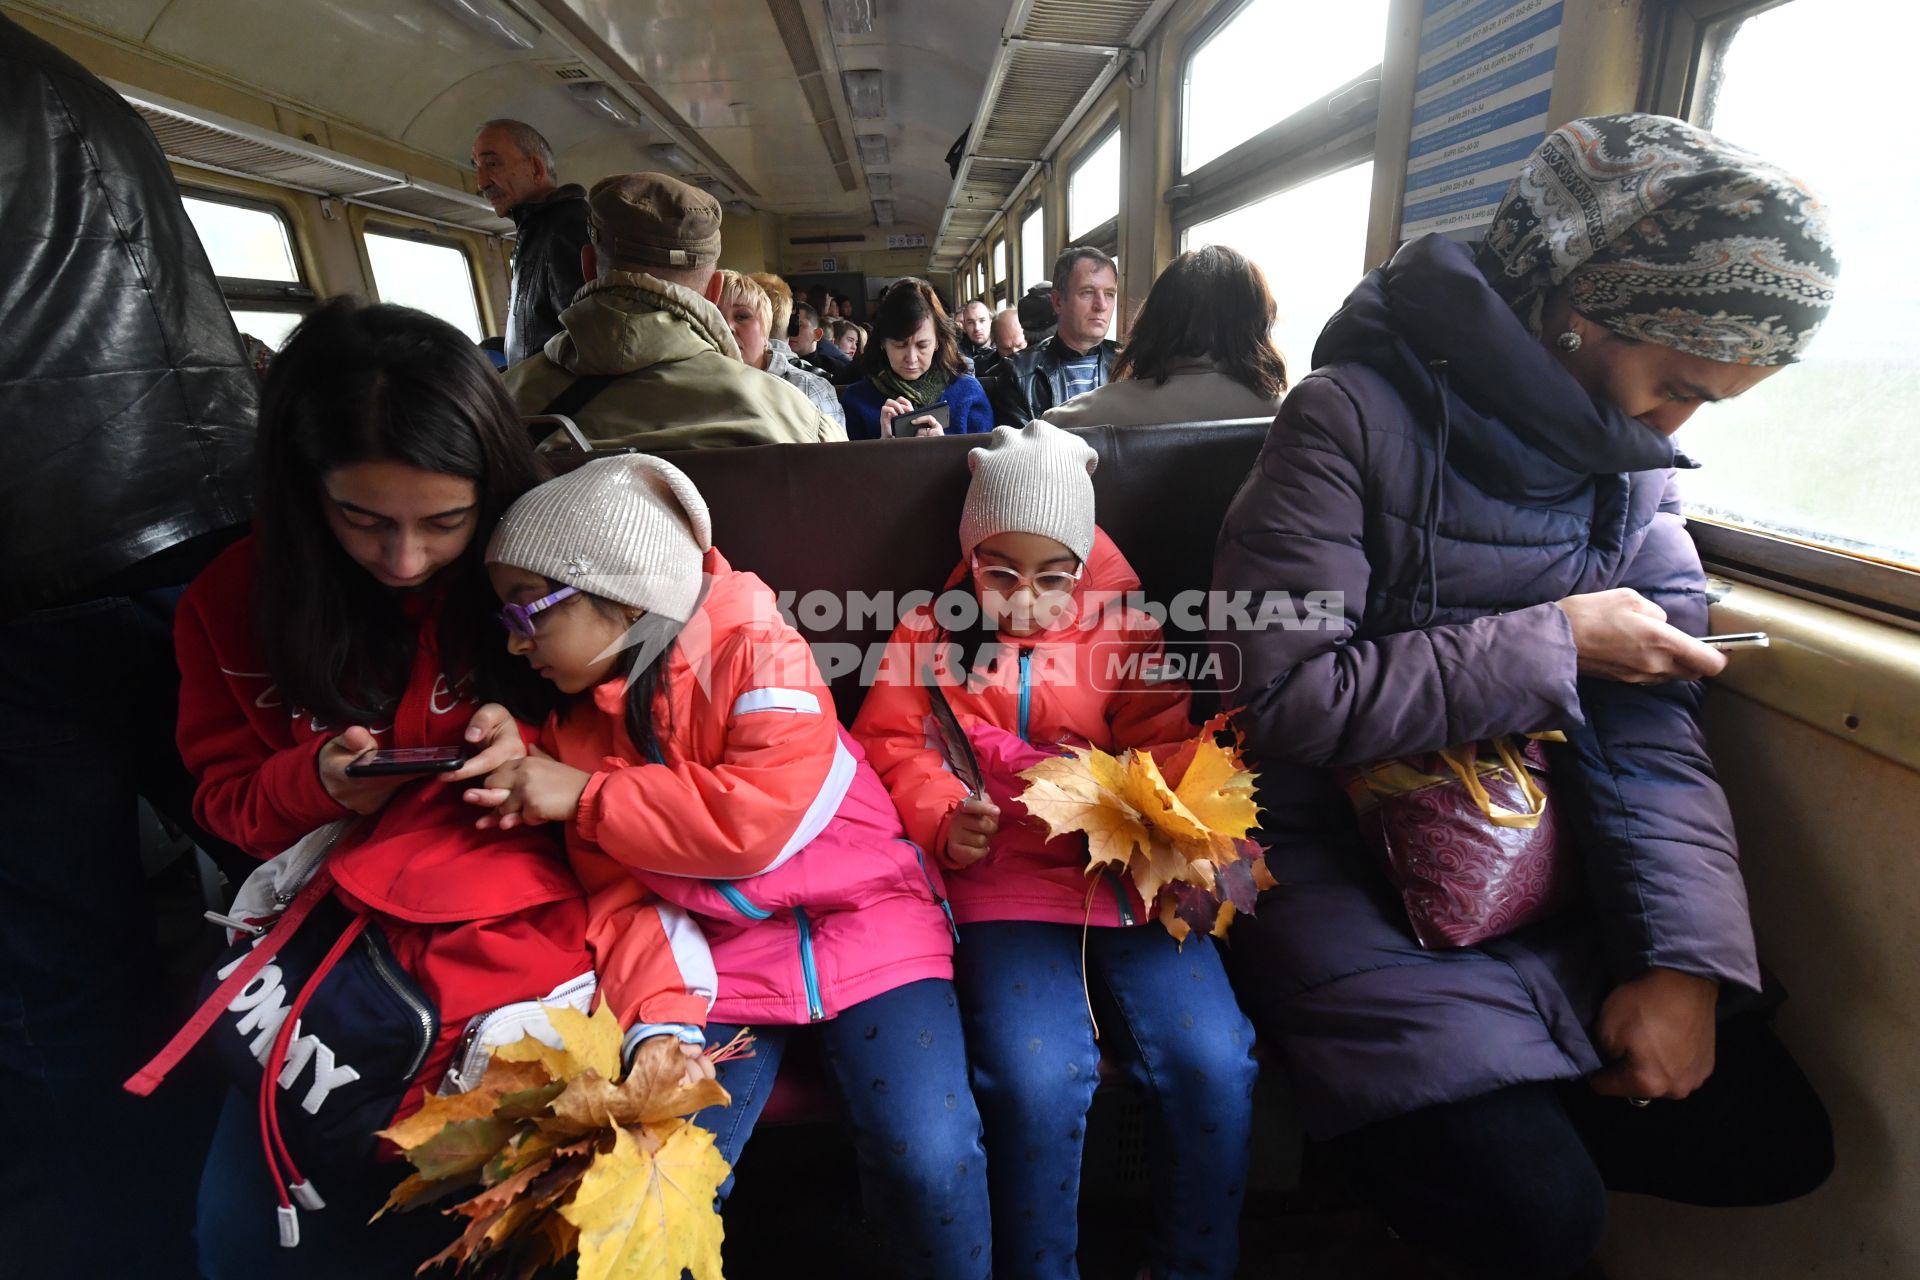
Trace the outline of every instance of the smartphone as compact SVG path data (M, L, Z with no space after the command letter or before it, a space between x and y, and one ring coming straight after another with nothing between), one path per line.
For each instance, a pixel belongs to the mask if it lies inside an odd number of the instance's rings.
M1748 632L1744 633L1728 633L1701 637L1700 642L1709 646L1723 650L1747 648L1764 648L1769 646L1770 640L1768 633L1762 632Z
M931 417L943 430L950 425L951 406L945 402L901 414L892 419L891 434L897 438L916 436L925 423L918 420Z
M475 753L472 747L456 745L444 747L415 747L378 750L349 764L345 771L348 777L370 777L411 774L435 774L455 771Z

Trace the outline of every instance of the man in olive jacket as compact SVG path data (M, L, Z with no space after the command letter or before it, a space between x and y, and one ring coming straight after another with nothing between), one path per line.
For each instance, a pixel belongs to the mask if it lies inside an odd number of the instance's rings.
M588 278L581 271L581 252L587 241L587 209L584 189L576 184L558 185L552 150L544 137L530 126L517 120L497 119L486 122L475 136L472 151L479 193L491 203L496 213L515 222L517 233L504 351L509 367L537 353L560 328L559 315Z
M589 197L590 241L582 256L589 283L560 316L562 331L539 355L508 370L507 382L524 414L567 414L596 447L639 447L648 451L845 440L845 428L826 418L797 387L742 362L729 326L717 306L721 208L710 195L664 174L643 173L610 177L595 185Z

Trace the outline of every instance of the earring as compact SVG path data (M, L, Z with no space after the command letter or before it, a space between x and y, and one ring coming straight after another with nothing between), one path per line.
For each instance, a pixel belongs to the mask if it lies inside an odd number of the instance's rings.
M1569 330L1559 335L1555 340L1555 345L1562 351L1570 354L1579 350L1583 344L1583 337L1577 332Z

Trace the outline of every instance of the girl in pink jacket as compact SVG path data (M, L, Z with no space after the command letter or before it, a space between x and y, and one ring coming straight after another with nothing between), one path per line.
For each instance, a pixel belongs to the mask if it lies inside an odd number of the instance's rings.
M588 894L589 932L603 989L616 1001L626 981L647 982L644 954L629 969L622 946L631 917L659 898L684 907L707 936L719 980L706 1036L721 1042L751 1024L758 1050L718 1068L733 1103L696 1116L735 1163L769 1094L790 1033L811 1026L845 1107L871 1198L892 1230L900 1275L980 1279L989 1269L987 1194L979 1118L967 1083L963 1035L951 980L953 935L937 870L907 838L885 788L836 719L831 695L803 639L779 615L775 594L757 576L732 569L711 543L708 509L689 478L665 461L634 454L596 460L523 496L500 522L486 555L512 652L525 658L560 696L534 752L491 773L466 799L491 810L482 823L565 822L568 857ZM668 1030L697 1042L695 1028L636 1027L630 1040Z
M1158 1217L1147 1262L1153 1277L1230 1277L1234 1270L1255 1073L1251 1028L1237 1005L1212 939L1197 935L1180 947L1149 915L1130 883L1110 874L1089 880L1084 837L1053 839L1020 807L1018 772L1074 743L1109 751L1170 745L1193 735L1185 686L1152 682L1164 646L1156 623L1119 603L1140 586L1126 560L1094 523L1093 449L1059 428L1037 421L1020 430L1002 426L968 456L972 477L960 525L961 560L946 589L971 591L972 632L945 633L931 605L901 620L853 728L906 817L908 834L940 850L961 935L954 960L978 1103L985 1124L997 1278L1074 1278L1082 1139L1103 1049L1156 1099L1157 1122L1152 1163ZM969 740L981 770L984 794L974 794L944 759L931 698L936 687ZM1097 1047L1086 1001L1091 994L1104 1034Z

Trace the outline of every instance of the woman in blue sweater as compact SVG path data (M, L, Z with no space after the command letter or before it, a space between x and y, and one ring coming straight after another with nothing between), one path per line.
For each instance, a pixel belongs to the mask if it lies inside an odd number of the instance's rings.
M894 418L904 415L920 424L913 433L919 436L990 432L993 426L992 413L983 385L967 371L952 327L933 289L924 281L908 278L895 283L882 297L873 320L873 340L865 355L867 376L839 390L850 440L892 439ZM934 417L920 418L920 411L948 405L948 422L943 428Z

